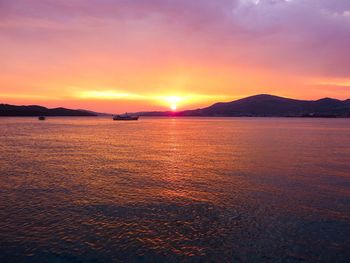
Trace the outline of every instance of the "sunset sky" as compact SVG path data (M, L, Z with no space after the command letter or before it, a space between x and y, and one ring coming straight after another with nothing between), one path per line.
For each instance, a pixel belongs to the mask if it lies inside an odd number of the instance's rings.
M62 106L72 108L81 108L104 112L116 112L145 110L186 109L202 107L218 101L229 101L255 94L266 93L300 99L316 99L324 97L332 97L342 99L350 98L350 0L125 0L0 0L0 103L23 104L38 104L50 107Z

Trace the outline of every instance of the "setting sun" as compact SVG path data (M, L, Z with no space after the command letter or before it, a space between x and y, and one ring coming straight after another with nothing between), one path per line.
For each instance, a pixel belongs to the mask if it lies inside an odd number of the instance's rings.
M170 105L171 110L174 111L176 110L179 103L180 102L183 100L181 97L177 96L169 96L165 97L166 102Z

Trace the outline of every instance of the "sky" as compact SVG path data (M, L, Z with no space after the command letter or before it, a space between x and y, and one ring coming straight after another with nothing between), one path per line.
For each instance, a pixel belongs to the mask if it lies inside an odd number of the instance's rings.
M300 99L316 99L327 97L342 99L350 98L350 0L127 0L0 0L0 103L8 103L21 105L36 104L52 107L82 108L103 112L116 112L150 110L178 110L204 107L219 101L230 101L252 95L265 93Z

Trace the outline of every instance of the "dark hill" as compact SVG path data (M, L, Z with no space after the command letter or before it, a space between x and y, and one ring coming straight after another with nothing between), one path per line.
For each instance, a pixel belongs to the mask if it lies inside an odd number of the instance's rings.
M33 105L31 106L17 106L5 104L0 104L0 116L95 116L97 115L90 112L89 112L81 110L75 110L63 108L57 108L49 109L45 107Z
M344 101L328 98L321 99L316 101L298 100L263 94L249 97L226 103L217 103L211 106L204 108L173 113L165 112L159 113L159 116L169 115L182 116L232 116L272 117L350 117L350 100ZM143 113L142 115L152 116L157 115L154 113Z

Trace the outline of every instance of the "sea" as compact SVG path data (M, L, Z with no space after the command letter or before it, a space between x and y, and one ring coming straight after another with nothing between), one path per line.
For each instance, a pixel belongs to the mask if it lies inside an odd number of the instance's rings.
M190 117L168 118L145 117L135 121L114 121L108 117L48 117L45 121L29 118L0 118L0 262L95 262L326 262L350 262L350 119L282 118L194 118Z

